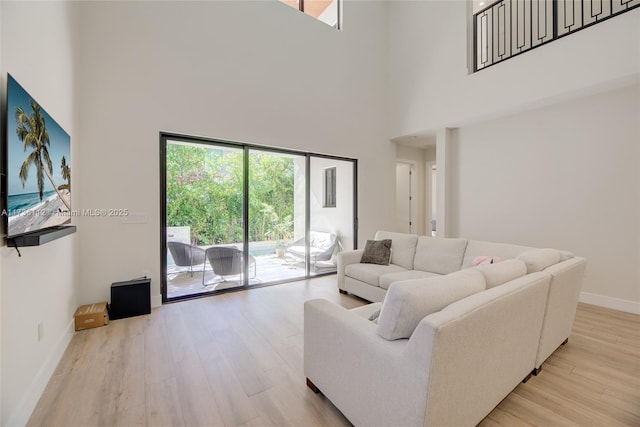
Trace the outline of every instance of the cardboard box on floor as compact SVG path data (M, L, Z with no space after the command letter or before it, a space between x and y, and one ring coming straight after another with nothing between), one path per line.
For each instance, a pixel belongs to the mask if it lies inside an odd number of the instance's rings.
M107 306L106 302L84 305L83 305L78 308L75 314L75 330L77 331L102 326L108 324L109 320Z

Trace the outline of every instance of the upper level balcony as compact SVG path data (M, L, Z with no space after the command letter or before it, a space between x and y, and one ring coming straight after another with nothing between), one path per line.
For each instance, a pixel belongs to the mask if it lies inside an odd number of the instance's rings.
M640 0L499 0L474 14L474 72L487 68L495 64L573 33L640 6Z

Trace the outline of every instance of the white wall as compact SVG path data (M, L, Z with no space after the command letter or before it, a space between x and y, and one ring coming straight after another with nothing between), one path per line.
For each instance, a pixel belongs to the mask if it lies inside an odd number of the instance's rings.
M640 152L640 85L629 87L458 129L451 147L449 193L451 197L449 223L451 235L542 247L554 247L569 250L587 258L587 271L583 288L583 299L589 302L640 313L640 171L638 164Z
M636 9L505 61L480 72L469 75L467 64L467 20L469 13L466 1L395 1L390 3L390 106L390 135L394 137L419 132L435 133L439 128L456 127L483 119L492 118L537 106L545 105L604 88L611 88L638 78L640 71L640 9Z
M277 1L215 2L85 2L77 5L82 16L78 101L81 108L81 178L76 185L81 194L83 207L102 208L125 208L148 215L146 224L124 225L119 218L79 218L80 244L79 280L83 285L80 303L108 299L110 283L151 272L154 303L160 301L159 156L158 131L163 130L354 157L360 159L360 239L371 238L376 229L393 225L393 207L381 208L379 200L393 199L394 147L387 139L387 4L380 2L346 2L344 6L344 31L338 31Z
M21 248L22 257L18 257L16 250L4 246L0 248L1 324L1 391L2 425L20 425L26 422L68 342L73 331L72 318L77 307L74 259L79 232L39 247ZM77 150L82 141L77 136L74 115L74 75L71 24L72 16L67 4L55 2L16 2L4 1L0 3L1 17L1 37L2 92L6 89L6 72L10 73L22 84L71 136L72 151L71 166L74 171L78 161ZM43 339L37 342L37 324L43 322ZM74 174L72 189L78 176Z

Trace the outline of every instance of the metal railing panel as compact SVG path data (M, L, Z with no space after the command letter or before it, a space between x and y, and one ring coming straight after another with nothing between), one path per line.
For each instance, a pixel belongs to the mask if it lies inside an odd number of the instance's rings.
M564 36L640 6L640 0L499 0L474 14L474 72L485 68Z

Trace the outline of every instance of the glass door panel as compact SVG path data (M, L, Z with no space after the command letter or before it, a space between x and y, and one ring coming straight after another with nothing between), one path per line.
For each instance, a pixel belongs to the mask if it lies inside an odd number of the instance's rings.
M166 146L166 185L167 299L171 299L244 286L243 263L243 197L244 176L243 149L229 146L168 140Z
M249 260L256 267L250 272L249 285L271 283L306 277L306 273L304 236L305 236L305 156L263 150L249 149L249 187L249 215L248 220L249 242L248 246Z
M310 275L314 275L335 272L337 267L336 262L337 252L344 250L350 250L354 248L354 221L355 217L354 194L355 162L327 157L318 157L312 155L310 159L310 208L310 229L309 233L310 269Z

